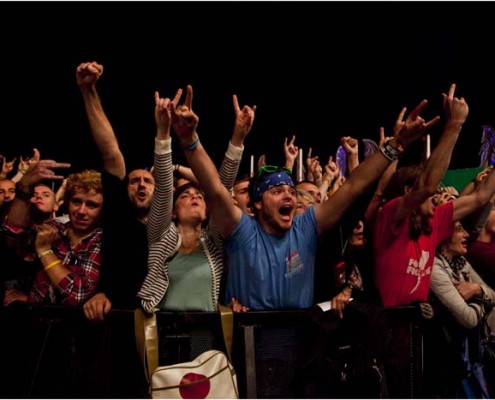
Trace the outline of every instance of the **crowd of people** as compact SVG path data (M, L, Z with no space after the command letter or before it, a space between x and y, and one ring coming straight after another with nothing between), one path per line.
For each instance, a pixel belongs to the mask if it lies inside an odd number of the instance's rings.
M456 96L455 83L442 95L444 116L425 120L421 115L428 102L424 99L408 115L405 107L399 113L389 137L380 127L378 149L359 161L359 141L347 135L340 140L345 166L330 156L324 165L309 149L304 165L296 164L303 176L294 172L299 151L295 136L281 144L286 163L282 166L268 165L260 158L257 171L239 171L245 142L255 121L256 106L240 105L237 96L233 95L234 127L221 167L217 168L200 141L208 139L208 133L202 134L199 116L193 111L193 87L181 88L170 98L154 93L156 130L153 168L128 170L115 132L105 112L97 88L104 67L96 62L84 62L76 68L76 81L82 96L90 133L100 153L102 171L86 170L65 176L63 171L71 165L47 159L35 148L31 158L1 159L0 198L2 269L1 297L5 308L16 302L32 304L55 304L82 308L86 319L95 322L104 321L110 310L142 308L146 311L215 311L219 303L228 305L236 312L297 309L307 309L340 328L340 322L359 316L374 318L383 307L418 306L423 319L437 322L428 329L447 334L431 336L443 342L452 356L462 360L465 348L475 339L481 348L495 334L495 278L493 264L495 249L495 174L489 166L459 193L453 188L442 188L442 182L469 111L467 100ZM117 364L139 374L140 362L133 348L132 326L116 327L112 345ZM440 138L430 155L418 154L414 165L401 164L402 155L442 120L443 128ZM455 397L467 369L454 381L431 380L431 394L440 397ZM177 140L188 165L173 164L172 140ZM486 373L493 372L494 359L482 358ZM122 384L122 395L140 392ZM427 359L436 360L433 345ZM332 397L332 389L325 387L324 396ZM114 379L124 376L117 368ZM488 388L495 395L493 381Z

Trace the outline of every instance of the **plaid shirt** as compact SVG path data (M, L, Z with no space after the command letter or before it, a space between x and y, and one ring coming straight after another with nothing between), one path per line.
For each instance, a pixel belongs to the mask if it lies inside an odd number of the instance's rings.
M88 236L81 241L74 249L70 249L70 241L66 233L70 222L63 223L53 220L49 222L59 230L59 236L52 244L52 248L57 257L62 260L64 266L71 272L55 286L42 268L37 270L35 280L29 296L29 303L35 303L61 304L69 306L77 306L81 305L95 294L98 285L101 266L101 248L102 228L98 227ZM7 219L2 228L11 235L26 235L26 230L9 224Z

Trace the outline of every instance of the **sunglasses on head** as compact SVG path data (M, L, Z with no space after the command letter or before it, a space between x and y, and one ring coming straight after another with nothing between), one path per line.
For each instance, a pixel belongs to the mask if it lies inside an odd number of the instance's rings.
M257 175L259 177L265 174L271 174L271 173L283 171L290 175L291 173L292 175L292 170L288 168L271 165L264 165L259 168Z

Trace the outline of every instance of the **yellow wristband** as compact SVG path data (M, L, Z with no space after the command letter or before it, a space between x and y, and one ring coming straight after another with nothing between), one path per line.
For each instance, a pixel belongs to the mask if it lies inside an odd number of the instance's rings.
M52 262L46 266L44 268L45 271L47 271L53 267L59 264L63 264L62 263L61 261L57 259L57 260Z
M38 254L39 259L40 259L45 256L49 254L53 254L54 253L52 249L49 249L45 250L43 252L39 253Z

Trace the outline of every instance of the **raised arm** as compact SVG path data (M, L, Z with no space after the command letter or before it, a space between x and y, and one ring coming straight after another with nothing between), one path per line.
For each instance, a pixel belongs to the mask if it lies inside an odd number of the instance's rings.
M493 166L488 166L478 173L475 178L471 181L463 188L459 194L459 196L462 196L470 194L474 192L481 182L485 179L488 174L493 168Z
M453 202L454 207L453 218L454 221L459 221L484 205L491 199L495 192L495 173L493 169L488 172L486 176L472 193L458 197Z
M289 143L287 138L285 138L284 143L285 166L285 167L293 172L294 165L299 151L298 146L295 145L295 141L296 137L297 136L293 135L292 138Z
M343 183L343 179L341 179L341 172L338 164L333 161L333 156L329 156L327 164L323 167L325 172L323 176L322 183L319 187L320 192L322 197L322 201L326 201L330 195L332 195Z
M318 224L318 231L321 233L333 227L341 218L347 209L371 184L379 179L390 164L397 159L403 148L416 140L429 128L439 121L438 116L427 122L423 118L418 116L428 101L423 100L409 115L404 122L403 119L406 109L402 109L396 122L396 127L393 138L389 141L377 152L368 158L356 168L339 190L336 191L327 201L315 206L315 212Z
M453 150L463 125L467 117L469 109L467 104L463 98L454 97L456 85L452 84L447 95L443 93L444 110L447 120L441 138L431 154L419 179L415 187L402 198L398 205L395 217L395 224L405 218L428 198L434 195L449 166Z
M398 160L394 160L387 168L380 179L374 193L372 198L366 210L365 215L365 219L367 223L371 226L374 224L377 212L378 212L383 200L383 195L386 188L391 178L395 172L398 164ZM388 140L392 138L385 138L384 127L380 127L380 148L384 145L387 139Z
M341 137L341 144L345 150L348 172L349 176L352 172L359 164L358 152L359 152L358 142L356 139L349 136Z
M239 105L237 96L234 93L233 98L233 104L235 115L235 121L232 136L226 153L219 171L220 178L225 187L230 191L233 187L238 171L244 148L244 141L251 130L255 118L256 104L253 107L245 106L241 109Z
M199 120L199 117L192 111L192 100L193 94L192 87L188 85L185 104L178 107L169 104L171 112L173 129L178 138L181 147L184 151L189 165L197 178L200 185L205 192L210 212L210 216L220 232L223 238L227 238L242 216L242 211L234 204L228 191L221 181L217 169L209 156L201 144L196 131Z
M26 159L21 156L20 155L16 174L11 178L12 181L16 183L20 181L27 170L29 166L29 160L27 157Z
M1 156L2 166L0 173L0 179L6 179L10 172L13 170L15 161L16 161L16 158L15 158L10 161L9 161L3 156Z
M183 90L179 89L172 101L168 98L160 98L159 93L155 91L155 109L154 114L155 118L156 130L154 157L154 164L155 188L149 214L147 228L148 241L150 245L159 240L162 236L163 232L169 228L172 221L173 201L173 173L170 130L171 123L170 104L177 105Z
M31 159L29 166L22 178L17 185L16 192L16 196L13 201L8 213L8 221L9 225L14 225L18 227L25 228L29 227L31 223L30 210L30 201L34 193L34 187L45 179L56 180L63 180L64 176L55 174L54 169L61 168L69 168L71 164L63 163L59 163L53 160L40 160L40 154L38 150L34 148L34 155Z
M111 174L123 179L126 174L126 170L124 158L119 148L117 139L110 123L103 109L99 95L96 89L96 83L103 73L103 66L95 62L87 62L79 65L76 70L76 79L82 95L91 133L102 157L104 169Z

